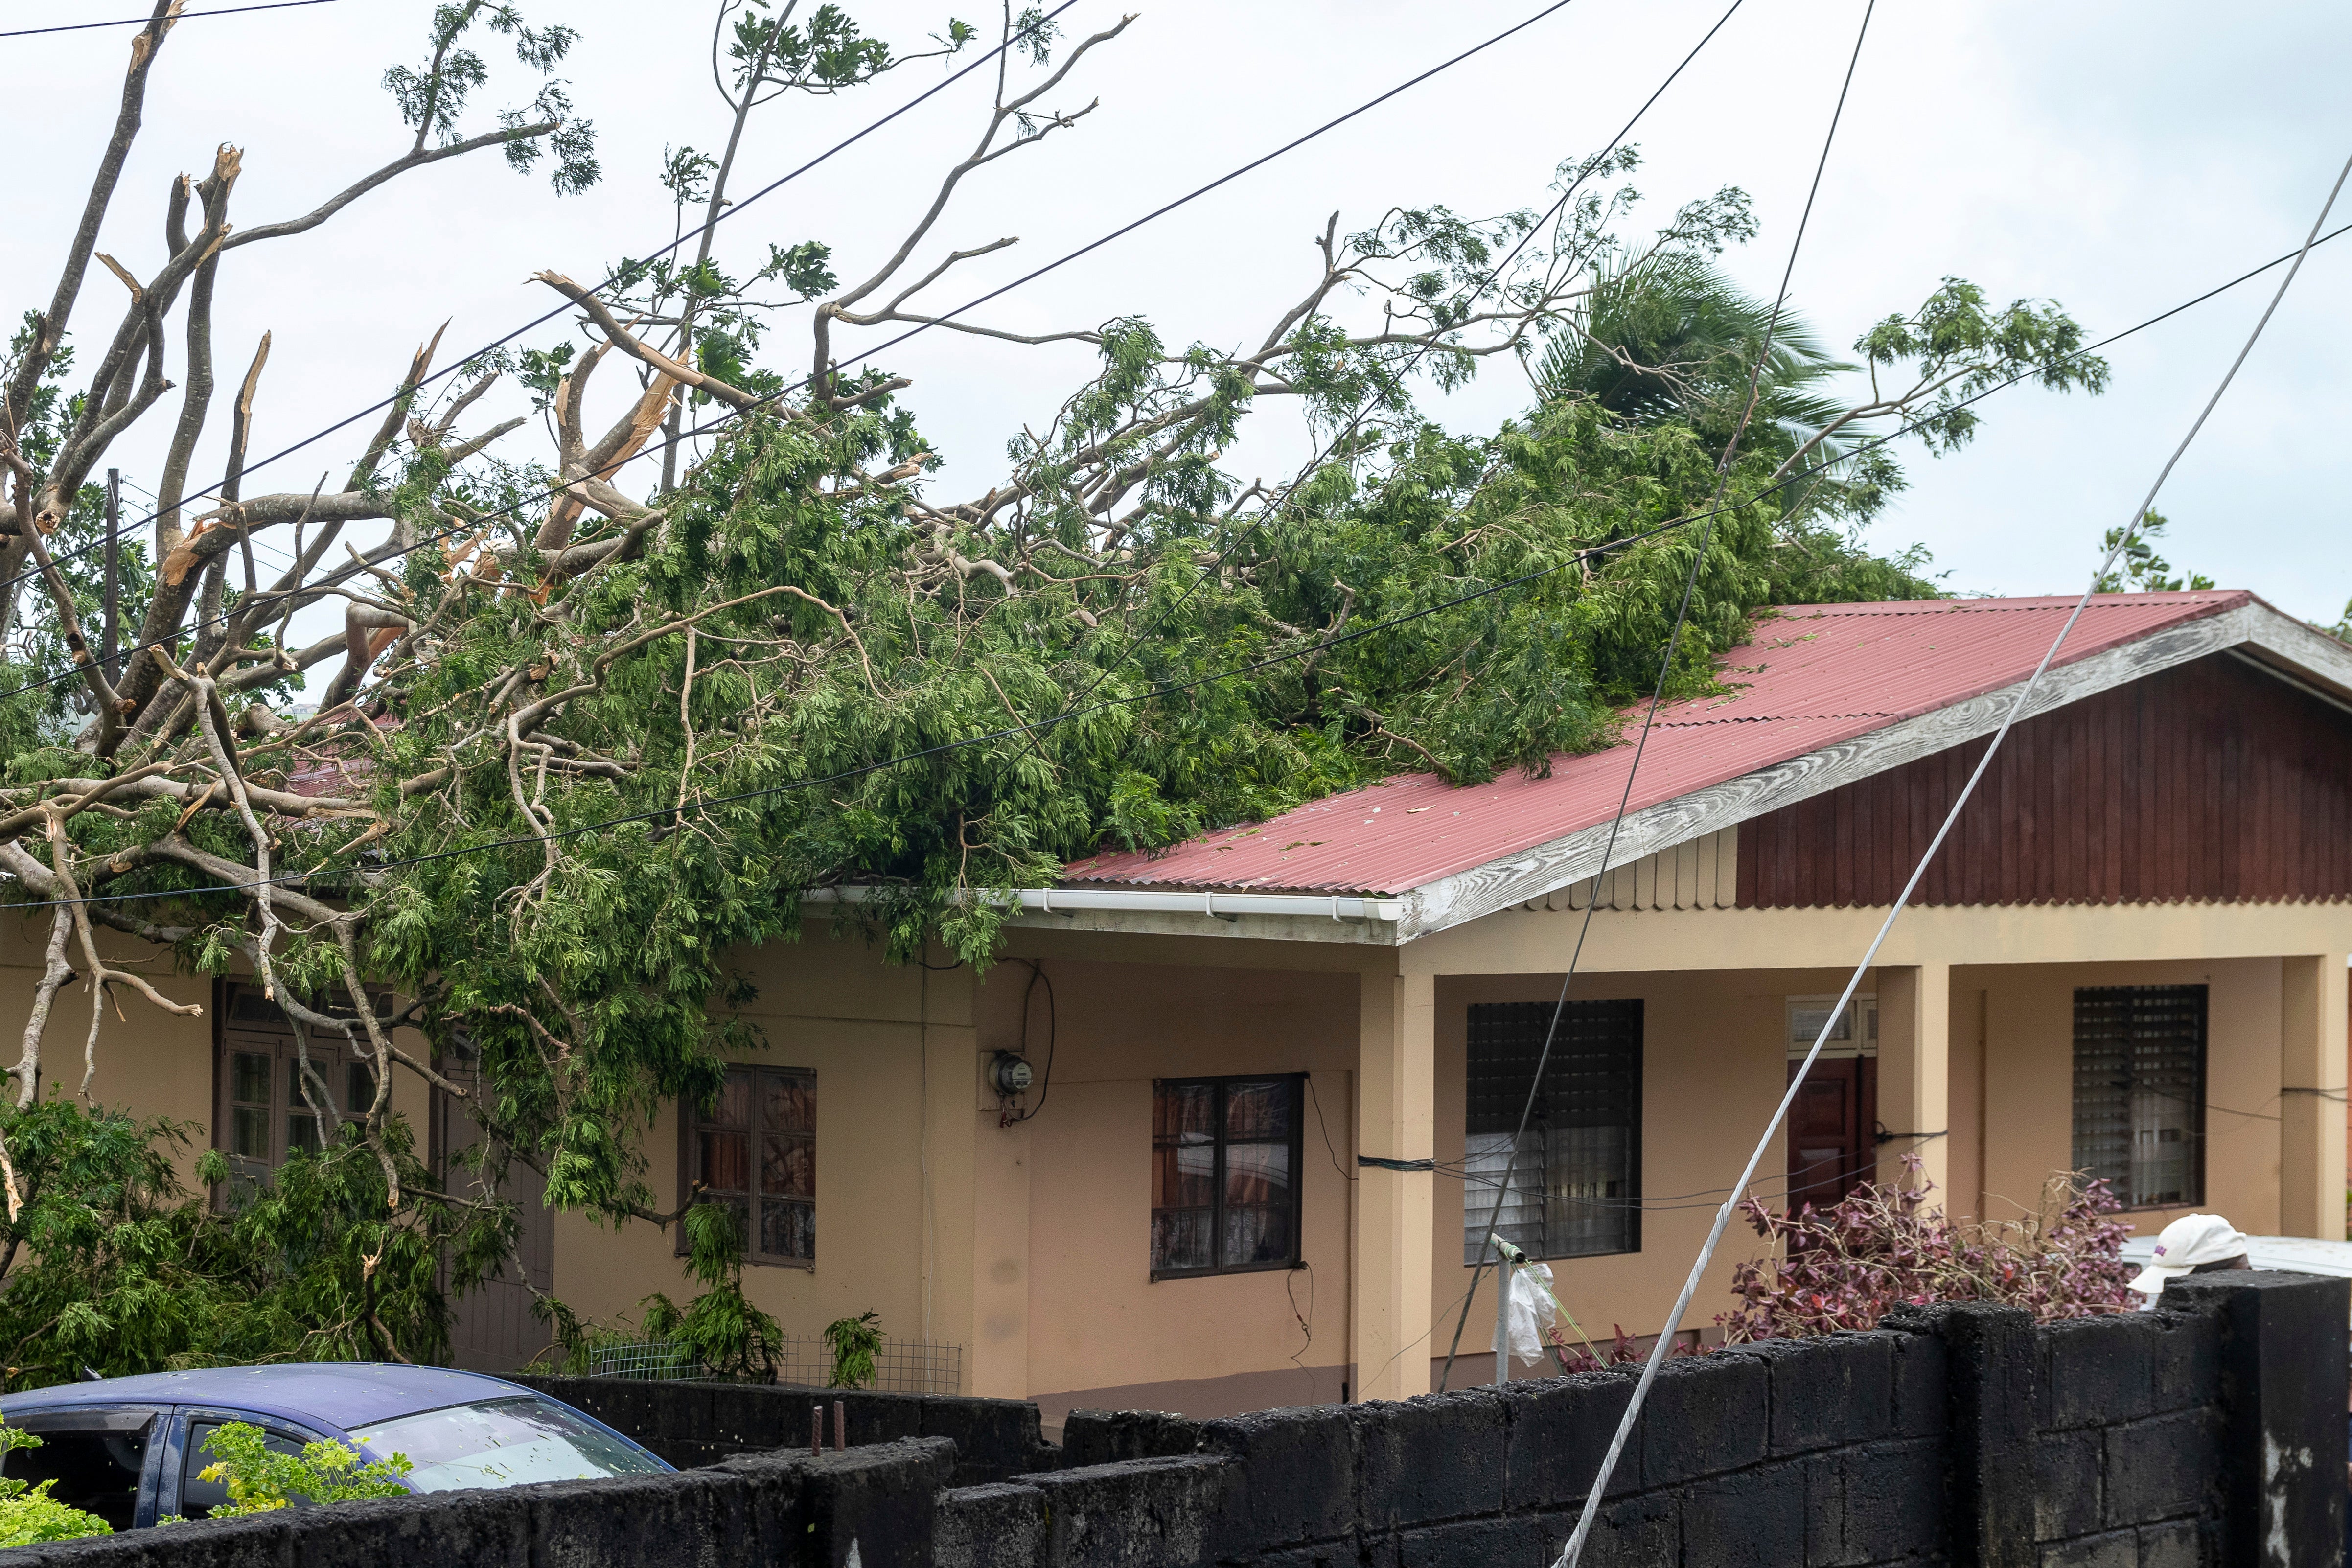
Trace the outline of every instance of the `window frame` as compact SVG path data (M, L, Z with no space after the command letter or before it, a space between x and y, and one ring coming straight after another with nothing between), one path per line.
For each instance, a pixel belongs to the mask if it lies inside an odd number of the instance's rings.
M296 1142L289 1131L296 1118L316 1123L298 1082L299 1052L290 1020L253 985L239 979L221 982L215 997L214 1112L211 1145L230 1160L231 1182L264 1182L275 1174L297 1148L314 1148ZM348 1107L353 1071L366 1072L372 1082L376 1065L366 1052L315 1029L309 1032L308 1055L326 1085L334 1110L345 1121L365 1116L367 1106ZM237 1097L236 1059L240 1055L267 1056L270 1063L270 1083L264 1102ZM239 1109L266 1110L267 1153L259 1157L236 1153L236 1120ZM258 1002L272 1017L238 1017L243 1003ZM389 993L374 995L379 1018L387 1020L394 1015ZM318 1009L331 1016L356 1016L346 1007Z
M747 1222L742 1260L758 1266L793 1268L814 1272L816 1267L814 1236L817 1206L814 1174L812 1169L809 1197L804 1200L778 1195L773 1202L806 1205L812 1232L811 1257L796 1258L761 1252L759 1205L768 1198L759 1191L761 1159L759 1142L765 1131L758 1124L762 1076L802 1079L809 1086L812 1102L811 1126L807 1134L782 1134L807 1138L813 1164L820 1137L817 1126L823 1105L817 1069L780 1065L730 1062L726 1071L748 1075L751 1120L742 1127L709 1121L702 1103L688 1096L678 1100L678 1194L682 1203L696 1181L698 1140L704 1131L741 1132L747 1141ZM683 1223L677 1226L673 1255L683 1258L690 1251ZM715 1200L708 1195L696 1197L697 1204ZM735 1197L731 1191L717 1196Z
M2194 1093L2189 1097L2188 1182L2185 1194L2178 1199L2135 1203L2130 1185L2131 1152L2126 1130L2122 1191L2110 1187L2123 1212L2160 1212L2200 1207L2207 1202L2207 1100L2210 1089L2211 1034L2210 984L2203 983L2154 983L2073 987L2070 994L2070 1161L2084 1171L2089 1163L2080 1160L2083 1010L2086 995L2093 993L2174 994L2183 1000L2193 992L2198 1022L2195 1043ZM2134 1070L2122 1087L2127 1125L2129 1115L2129 1098L2137 1075ZM2135 1011L2145 1002L2136 994L2131 1004ZM2131 1054L2126 1035L2126 1058L2128 1068Z
M1622 1009L1631 1014L1631 1045L1627 1092L1628 1109L1624 1128L1626 1166L1622 1246L1601 1250L1553 1254L1548 1243L1539 1254L1530 1250L1528 1260L1551 1262L1641 1255L1643 1249L1644 1126L1646 1101L1647 998L1638 997L1578 997L1560 1004L1504 1000L1470 1004L1464 1012L1463 1058L1465 1170L1468 1169L1469 1109L1473 1085L1475 1016L1480 1007L1525 1007L1571 1017L1580 1009ZM1479 1189L1465 1181L1462 1227L1465 1269L1481 1266L1470 1261L1473 1205ZM1563 1054L1556 1038L1548 1077ZM1491 1260L1492 1249L1482 1234L1477 1240L1485 1258ZM1530 1119L1531 1130L1547 1118ZM1485 1189L1491 1206L1492 1187ZM1526 1089L1517 1090L1523 1102ZM1520 1180L1515 1170L1513 1185Z
M1306 1072L1270 1072L1154 1079L1151 1085L1156 1122L1158 1100L1164 1089L1209 1086L1214 1089L1214 1164L1211 1181L1211 1229L1217 1259L1210 1268L1171 1269L1150 1266L1150 1281L1196 1279L1259 1272L1290 1271L1303 1261L1303 1121ZM1289 1250L1286 1259L1230 1265L1223 1261L1226 1207L1227 1150L1231 1141L1226 1131L1227 1089L1229 1085L1281 1081L1288 1086ZM1149 1226L1146 1237L1147 1261L1151 1245ZM1156 1215L1161 1206L1152 1202L1148 1210ZM1268 1140L1244 1140L1247 1142L1265 1142Z

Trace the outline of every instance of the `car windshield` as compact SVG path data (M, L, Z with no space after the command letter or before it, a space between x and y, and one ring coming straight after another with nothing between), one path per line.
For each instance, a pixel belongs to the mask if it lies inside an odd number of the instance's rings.
M380 1459L404 1454L415 1467L406 1479L417 1491L493 1489L534 1482L608 1477L659 1470L660 1462L596 1426L565 1406L536 1395L525 1394L450 1406L354 1428L352 1433Z

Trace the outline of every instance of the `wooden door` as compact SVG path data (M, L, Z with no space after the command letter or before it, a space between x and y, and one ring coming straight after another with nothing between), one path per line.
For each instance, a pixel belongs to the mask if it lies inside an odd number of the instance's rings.
M463 1369L494 1373L518 1370L551 1344L549 1330L530 1314L535 1293L552 1290L553 1217L544 1200L544 1179L527 1166L514 1162L498 1190L520 1209L517 1249L498 1275L451 1302L451 1364ZM478 1143L480 1131L460 1101L438 1090L434 1094L435 1145L453 1193L478 1193L479 1178L453 1157ZM470 1094L477 1085L473 1071L460 1063L446 1064L444 1075Z
M1837 1203L1859 1184L1874 1178L1875 1166L1875 1058L1854 1057L1817 1060L1790 1109L1787 1129L1788 1182L1786 1206L1792 1210L1807 1204L1822 1208ZM1800 1063L1790 1063L1791 1079Z

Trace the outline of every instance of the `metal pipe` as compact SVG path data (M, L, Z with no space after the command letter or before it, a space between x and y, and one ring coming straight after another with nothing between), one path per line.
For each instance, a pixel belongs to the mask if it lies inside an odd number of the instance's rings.
M1403 917L1402 900L1345 895L1272 894L1205 889L1183 892L1061 888L1016 890L1021 908L1055 913L1079 911L1172 912L1219 915L1283 915L1394 922ZM803 895L804 901L821 903L863 903L876 897L876 889L854 885L814 889Z

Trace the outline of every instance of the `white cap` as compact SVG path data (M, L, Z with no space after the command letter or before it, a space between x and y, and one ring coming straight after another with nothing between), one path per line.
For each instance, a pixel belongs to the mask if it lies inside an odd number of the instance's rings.
M2248 1240L2223 1217L2216 1215L2192 1214L2174 1221L2159 1234L2154 1249L2155 1260L2130 1282L2130 1288L2153 1297L2162 1291L2168 1280L2189 1275L2198 1266L2230 1260L2248 1252Z

